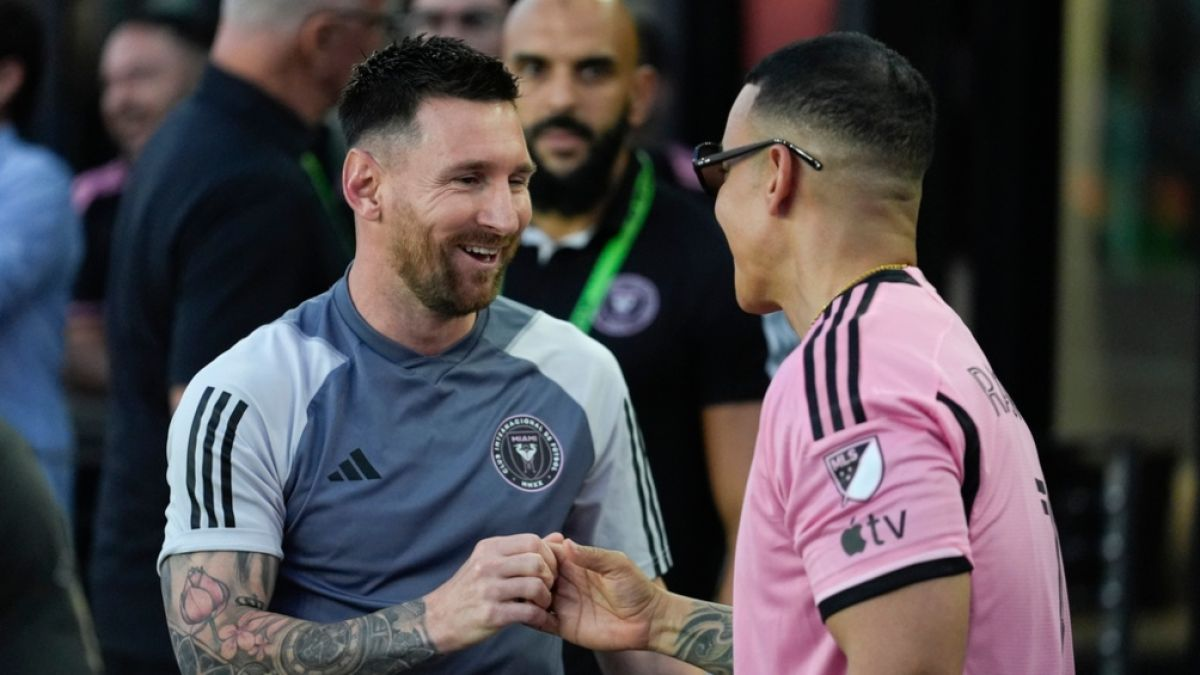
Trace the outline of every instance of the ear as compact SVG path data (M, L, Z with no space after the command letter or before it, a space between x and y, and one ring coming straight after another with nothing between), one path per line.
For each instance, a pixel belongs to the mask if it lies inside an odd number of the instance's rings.
M382 217L382 188L383 168L373 156L365 150L356 147L350 149L343 164L342 177L342 189L346 200L359 218L370 222L378 222Z
M797 160L788 149L777 144L770 147L768 151L767 164L765 170L770 172L767 188L767 202L768 212L775 217L785 217L788 213L799 192L799 186L798 182L801 178L801 173L796 164Z
M297 44L300 51L309 61L319 64L324 61L323 55L328 49L331 43L335 39L336 27L327 14L319 11L305 19L298 29Z
M20 90L25 80L25 69L23 64L14 58L0 59L0 119L9 113L9 105Z
M659 72L650 65L640 65L634 71L632 80L629 119L630 125L635 129L641 127L649 118L657 101L661 85Z

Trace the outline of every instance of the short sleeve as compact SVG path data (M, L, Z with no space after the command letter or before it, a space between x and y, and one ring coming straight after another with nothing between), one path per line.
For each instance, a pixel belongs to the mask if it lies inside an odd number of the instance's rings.
M659 505L639 426L618 370L610 404L590 417L592 423L602 425L592 433L597 440L595 460L575 501L565 527L565 534L583 543L624 552L650 577L661 577L670 569L672 562Z
M223 183L203 198L189 218L180 239L177 301L174 308L169 365L169 380L175 384L187 383L198 370L259 326L269 323L308 297L321 291L342 271L333 264L322 266L321 248L333 249L332 232L307 184L248 178Z
M282 559L282 532L285 510L283 492L284 473L276 460L277 453L260 408L248 397L213 378L198 377L187 389L172 420L168 436L168 465L167 476L170 492L164 545L158 560L158 567L169 555L201 551L224 550L265 553Z
M823 619L841 609L916 582L969 571L971 552L962 492L962 452L944 435L934 400L928 402L906 393L875 391L865 403L871 414L866 420L830 434L814 442L798 441L802 450L786 460L799 463L782 469L785 517L796 553L801 556Z

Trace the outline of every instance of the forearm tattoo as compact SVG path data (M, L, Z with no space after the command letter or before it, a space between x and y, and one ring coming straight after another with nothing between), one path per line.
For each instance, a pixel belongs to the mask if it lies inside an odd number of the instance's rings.
M266 602L254 593L244 593L231 600L230 587L245 590L255 567L266 567L262 555L237 553L236 572L223 574L219 569L192 565L197 558L172 559L170 569L164 570L162 586L170 634L181 672L187 675L254 675L272 673L303 673L307 675L336 675L352 673L379 675L405 672L437 655L437 651L429 637L425 621L425 604L419 599L347 621L319 624L265 611ZM273 586L273 570L260 569L257 581L262 581L264 597Z
M706 670L714 675L731 675L733 671L733 645L732 612L731 607L709 602L695 601L693 609L688 615L675 641L675 657Z

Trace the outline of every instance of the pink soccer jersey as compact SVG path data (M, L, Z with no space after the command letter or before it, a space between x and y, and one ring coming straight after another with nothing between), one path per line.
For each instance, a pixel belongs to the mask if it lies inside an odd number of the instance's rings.
M780 368L767 394L738 536L734 596L735 671L743 675L795 673L817 675L845 673L847 662L823 621L844 608L917 582L971 572L971 607L965 673L977 675L1005 673L1051 675L1074 672L1070 619L1055 526L1033 438L968 329L915 268L878 272L835 299Z

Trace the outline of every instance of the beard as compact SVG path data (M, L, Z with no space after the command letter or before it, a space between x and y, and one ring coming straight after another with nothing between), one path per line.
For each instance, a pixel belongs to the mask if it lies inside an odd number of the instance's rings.
M440 245L430 235L432 228L422 223L410 211L401 221L401 236L392 244L391 255L394 270L417 299L429 310L446 318L460 317L480 311L492 303L498 295L503 284L504 272L520 245L517 237L504 237L488 232L465 233ZM495 270L475 270L464 274L455 264L454 258L458 253L459 246L472 245L499 249L500 264Z
M535 148L535 140L544 132L553 128L562 129L578 135L589 143L589 150L586 157L578 167L564 174L556 175L544 169L534 174L530 181L530 196L537 209L565 216L577 216L591 211L608 195L613 179L612 172L619 154L630 132L627 106L613 126L597 135L593 130L569 115L557 115L541 121L526 130L527 145L532 158L538 166L546 167Z

